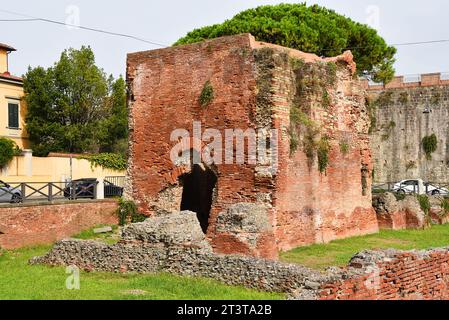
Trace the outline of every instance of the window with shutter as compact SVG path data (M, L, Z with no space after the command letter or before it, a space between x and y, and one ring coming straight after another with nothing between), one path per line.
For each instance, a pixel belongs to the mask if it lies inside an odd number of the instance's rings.
M19 105L14 103L9 103L8 106L8 127L11 128L19 128Z

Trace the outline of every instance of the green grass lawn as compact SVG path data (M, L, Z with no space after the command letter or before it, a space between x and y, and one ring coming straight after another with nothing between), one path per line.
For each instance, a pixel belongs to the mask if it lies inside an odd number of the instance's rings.
M69 275L65 273L65 268L60 267L32 266L28 265L28 260L33 257L42 255L50 250L51 246L44 247L30 248L12 251L4 251L0 258L0 300L16 299L21 300L38 300L42 299L57 300L129 300L133 299L154 300L264 300L284 299L284 294L263 293L239 287L227 286L216 281L205 279L181 277L167 274L148 275L101 273L92 273L80 272L80 290L66 290L66 280ZM97 237L92 231L86 231L77 236L77 238L89 239ZM113 238L107 235L101 235L100 238L107 242L113 242Z
M309 246L295 249L285 253L281 254L281 259L286 262L296 263L316 269L324 269L331 266L346 266L350 260L355 254L367 249L385 249L392 248L404 250L437 248L449 246L449 225L443 225L441 226L434 226L426 230L383 231L378 234L339 240L326 244Z

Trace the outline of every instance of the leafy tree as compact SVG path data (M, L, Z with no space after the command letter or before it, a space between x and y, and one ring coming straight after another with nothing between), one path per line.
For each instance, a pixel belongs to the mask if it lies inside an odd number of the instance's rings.
M384 39L378 35L377 31L366 25L358 23L331 10L315 5L308 7L305 3L300 4L286 4L262 6L257 8L244 11L223 23L196 29L177 41L175 45L193 43L222 36L244 33L252 33L257 40L273 43L307 52L315 53L320 56L337 56L346 50L352 50L358 66L359 74L364 75L376 81L388 82L394 77L394 66L396 49L387 45Z
M114 81L112 77L109 80L109 90L112 94L105 99L105 104L109 117L102 119L100 123L98 135L100 151L104 153L118 153L123 155L127 154L128 146L128 120L127 118L128 114L126 104L126 83L122 77Z
M69 49L64 51L61 55L60 60L47 70L41 67L30 68L24 78L24 84L25 98L28 108L26 123L35 154L44 156L51 152L74 152L81 153L102 151L102 148L112 150L119 139L126 138L127 131L123 129L127 121L126 112L125 87L123 79L113 80L112 76L108 78L102 69L96 66L94 54L90 47L83 47L79 50ZM112 129L115 123L120 123L119 129Z

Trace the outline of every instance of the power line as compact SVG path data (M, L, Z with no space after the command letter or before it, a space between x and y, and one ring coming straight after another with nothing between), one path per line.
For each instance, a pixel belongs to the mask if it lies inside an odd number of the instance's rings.
M449 39L441 39L439 40L435 40L423 41L413 42L395 43L388 46L392 46L395 47L402 46L406 46L423 45L428 44L445 43L449 42ZM349 47L329 48L321 49L321 51L332 51L336 50L339 51L344 50L365 49L369 49L377 47L373 45L370 46L359 46Z
M0 22L19 22L34 21L39 21L39 19L0 19Z
M30 22L37 21L49 23L71 27L94 32L127 38L132 39L150 44L161 47L168 47L169 45L159 43L154 41L148 40L132 35L121 33L95 28L76 25L54 20L27 15L7 10L1 9L0 8L0 12L2 12L14 15L25 17L24 19L0 19L0 22ZM433 40L412 42L407 42L391 44L390 46L398 47L401 46L410 46L432 44L441 43L445 43L449 42L449 39L441 39L437 40ZM319 50L321 51L340 51L345 50L364 49L368 49L375 48L375 46L355 46L353 47L343 47L327 48Z
M37 21L54 24L66 26L99 33L115 36L127 38L147 43L153 45L161 47L168 47L168 45L163 44L153 41L148 40L132 35L121 33L95 28L78 25L63 22L49 19L31 16L11 11L7 10L0 9L0 12L2 12L19 16L26 17L23 19L0 19L0 22L30 22Z

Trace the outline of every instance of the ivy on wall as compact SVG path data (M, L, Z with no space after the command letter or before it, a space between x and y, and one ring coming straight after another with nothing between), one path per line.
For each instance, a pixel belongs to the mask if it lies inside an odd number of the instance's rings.
M320 102L319 106L326 110L333 104L328 89L336 85L337 79L337 66L334 62L322 63L306 63L300 59L290 58L290 65L296 77L296 95L290 109L290 126L289 130L290 140L290 153L293 154L297 151L302 143L303 150L309 161L309 166L312 166L316 155L318 159L318 168L321 173L325 172L329 164L329 153L331 148L329 138L323 135L319 124L313 121L309 116L311 109L315 105L310 101L315 101Z
M127 159L123 155L119 154L107 153L92 155L80 156L79 159L84 159L89 161L93 167L100 167L113 170L120 171L126 170L127 166Z

